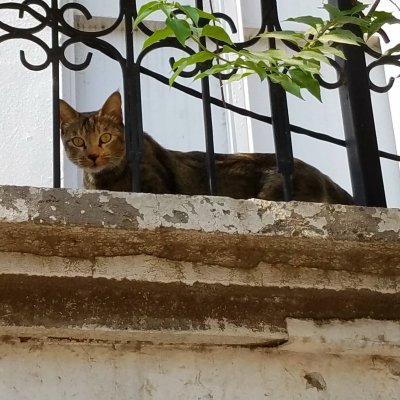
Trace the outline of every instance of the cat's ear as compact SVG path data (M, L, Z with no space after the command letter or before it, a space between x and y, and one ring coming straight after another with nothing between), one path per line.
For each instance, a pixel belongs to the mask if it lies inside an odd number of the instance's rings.
M60 124L61 128L62 126L75 120L79 117L79 113L71 107L68 103L63 100L60 100Z
M105 115L113 117L118 123L122 123L122 109L121 96L119 92L113 92L115 93L111 94L104 104L101 110L100 111L100 115Z

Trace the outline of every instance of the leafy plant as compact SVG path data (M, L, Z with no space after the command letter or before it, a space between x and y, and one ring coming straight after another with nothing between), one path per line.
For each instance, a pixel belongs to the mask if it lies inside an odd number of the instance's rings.
M187 47L189 41L194 41L200 49L197 53L179 59L174 63L170 84L189 66L200 65L200 70L194 78L198 79L212 75L228 74L228 81L240 80L255 73L262 80L267 79L282 86L284 90L302 99L301 90L305 89L321 101L320 85L317 78L321 73L321 64L330 64L330 59L334 56L344 59L345 56L339 45L359 46L364 43L386 23L396 23L400 22L389 13L372 10L366 14L362 14L367 6L359 2L351 9L342 11L328 4L323 7L331 17L326 20L313 16L305 16L287 19L291 21L308 25L307 31L277 31L260 34L260 38L267 39L271 45L278 39L292 44L292 51L276 49L272 45L262 51L237 48L224 28L220 20L211 14L194 7L164 0L148 2L141 7L134 25L136 27L154 13L160 10L165 16L165 27L156 31L144 42L143 50L169 37L175 37L183 47ZM364 35L357 35L346 28L350 25L357 27ZM218 45L216 50L212 51L206 45L207 40L211 40ZM390 54L400 50L399 46L395 46Z

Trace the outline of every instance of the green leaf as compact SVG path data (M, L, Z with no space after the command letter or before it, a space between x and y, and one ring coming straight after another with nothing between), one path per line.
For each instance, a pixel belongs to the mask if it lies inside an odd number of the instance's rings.
M262 61L269 64L271 63L275 63L277 59L281 59L281 57L276 57L276 54L272 52L274 49L270 49L263 52L257 52L253 51L248 53L244 53L240 54L243 58L252 62L257 63L261 61ZM282 57L286 56L284 52L280 50L282 53Z
M284 90L294 95L299 98L303 99L300 86L297 84L291 79L286 75L282 74L272 74L274 75L269 75L270 80L274 83L276 83L282 86Z
M266 58L270 57L273 60L283 60L288 59L288 57L286 53L281 49L269 49L263 52L253 52L253 54L260 54L260 55L264 54Z
M174 33L179 42L184 46L186 41L190 36L191 34L191 30L190 26L187 21L180 19L175 18L173 19L167 19L166 23L168 28L170 28Z
M362 27L366 27L369 25L369 21L363 18L351 16L344 16L335 20L335 26L337 27L342 26L346 24L350 24Z
M151 14L160 9L160 2L158 1L152 1L150 2L145 4L139 9L137 17L134 22L133 27L134 29L145 19Z
M384 54L385 55L391 55L395 53L400 52L400 43L391 48L387 50Z
M164 13L168 20L169 19L176 18L176 16L174 15L172 15L172 13L174 9L175 8L173 4L164 2L165 1L161 1L160 4L159 9Z
M324 21L321 18L312 16L299 16L301 17L289 18L288 17L287 21L302 23L313 27L314 28L323 25Z
M303 35L297 32L293 31L274 31L276 32L271 32L260 34L259 37L266 38L272 38L281 40L285 40L295 44L297 44L302 41L306 41L306 40Z
M218 21L218 18L213 15L202 10L188 5L182 5L178 3L174 3L176 7L182 11L194 22L197 26L200 18L210 21Z
M173 35L174 32L168 27L165 27L165 28L158 30L155 31L151 36L147 38L143 45L143 50L155 43L159 42L164 39Z
M247 60L239 59L235 61L235 67L245 69L249 71L253 71L255 73L259 76L261 80L263 80L267 77L268 71L269 73L271 68L270 68L265 64L259 62L257 63Z
M223 28L218 26L209 25L205 25L203 28L201 35L203 37L208 37L219 41L225 43L229 44L233 44L233 43L229 36Z
M309 91L310 93L320 101L321 101L321 93L320 86L319 82L315 79L313 75L306 73L300 69L290 69L289 73L295 83Z
M322 8L326 10L333 18L335 18L341 15L341 11L336 7L330 4L324 4Z
M375 11L367 16L371 18L371 19L366 27L363 27L363 33L367 33L368 37L372 36L373 34L377 32L386 24L399 24L400 20L394 17L391 13L380 11Z
M318 30L312 27L310 27L305 33L304 31L304 36L305 38L314 37L319 35L319 30L324 29L321 25L321 27L318 27Z
M227 45L224 45L220 54L228 54L232 53L237 54L247 53L249 51L245 49L239 51Z
M188 57L182 58L174 63L173 68L173 70L177 69L183 62L187 63L185 67L191 65L204 62L209 60L214 59L215 55L213 53L206 51L201 51L199 52L194 54Z
M198 24L200 17L198 10L194 7L187 5L181 5L178 3L176 3L177 8L184 12L186 16L192 20L195 26L198 26Z
M192 35L193 37L198 38L200 37L202 30L202 28L194 26L193 24L191 27Z
M169 81L170 86L174 83L176 79L181 73L188 65L188 63L187 58L184 59L178 61L182 61L181 62L179 66L174 72Z
M141 6L138 12L138 16L139 15L143 13L147 11L146 10L150 9L154 9L154 6L160 6L160 2L158 1L151 1L146 3Z
M228 63L218 64L214 64L213 66L206 70L208 73L213 75L218 74L225 71L229 71L235 68L234 67L229 61Z
M295 58L299 59L310 60L314 60L328 64L330 64L330 63L329 59L318 51L316 50L300 50L302 51L298 52Z
M223 72L230 72L235 68L233 64L229 62L228 63L218 64L213 65L212 67L208 69L197 75L194 79L195 80L201 79L208 76L212 76L217 75Z
M299 68L308 73L312 75L319 75L320 73L321 67L320 63L316 62L313 60L308 60L310 61L304 60L295 60L298 62L287 66L291 69L294 67L295 68Z
M380 20L378 21L383 21L388 24L395 24L400 22L400 20L397 18L391 13L383 11L374 11L374 12L368 15L369 16L375 21Z
M299 59L295 57L294 57L287 59L283 64L282 62L282 66L287 68L290 67L299 67L311 73L319 73L321 67L320 66L320 62L316 61L313 59L309 59L307 60L303 59Z
M343 59L347 59L346 58L343 52L343 51L340 50L334 47L327 45L322 45L324 46L319 46L317 47L320 52L324 54L336 56Z
M357 45L365 42L362 38L343 28L346 24L360 27L363 32L370 36L381 28L385 24L399 24L400 20L396 19L392 14L380 11L373 11L366 15L361 14L367 6L359 2L351 9L341 11L327 3L323 8L331 14L331 20L325 21L321 18L312 16L307 16L291 18L287 20L308 25L307 32L283 31L263 33L260 37L286 41L301 47L300 51L287 53L280 49L269 49L264 51L242 50L235 49L228 33L220 26L209 23L211 21L219 21L216 17L195 7L165 0L147 2L141 7L134 23L134 28L155 11L162 11L166 17L166 27L156 31L144 43L144 49L171 36L175 36L184 47L187 40L193 38L196 42L201 37L209 38L222 43L218 55L208 51L202 51L180 59L174 64L170 84L172 84L187 67L208 62L209 68L197 75L196 80L206 76L235 71L227 82L234 82L256 73L262 80L269 76L271 81L282 86L284 90L296 96L301 98L301 90L305 89L321 101L320 86L316 78L320 74L321 64L330 62L330 57L334 56L345 59L343 51L337 48L337 44ZM385 52L385 56L400 52L400 44ZM176 10L180 10L185 15L175 14ZM220 60L216 65L215 59ZM205 26L202 22L209 22Z
M355 6L350 9L346 10L340 10L336 7L332 5L328 4L324 4L323 9L324 9L329 12L329 13L333 18L334 20L339 19L344 16L353 15L357 14L364 10L369 6L360 2L358 2Z
M242 80L243 79L254 74L254 72L245 72L243 73L235 74L231 76L228 80L224 81L227 83L230 83Z
M197 9L197 11L199 14L200 18L202 18L211 21L218 21L219 19L212 14L211 14L199 9Z
M359 45L359 43L363 41L363 40L351 32L347 30L346 30L339 29L335 30L330 33L325 34L318 38L319 41L323 43L331 42L338 43L353 45Z
M364 4L364 3L358 1L356 5L352 8L350 10L342 11L342 13L347 13L350 15L358 14L359 13L363 11L367 8L368 8L368 4Z

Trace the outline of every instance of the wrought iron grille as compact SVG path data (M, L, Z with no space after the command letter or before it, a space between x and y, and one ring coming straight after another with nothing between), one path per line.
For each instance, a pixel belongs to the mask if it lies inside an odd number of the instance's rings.
M291 199L291 179L293 171L292 133L306 135L315 139L328 142L347 149L354 198L357 205L386 206L380 158L400 161L400 156L378 150L370 91L387 92L393 86L393 77L385 87L379 87L370 80L370 71L381 64L400 65L398 57L384 56L369 48L344 47L347 61L332 60L332 66L337 70L338 80L332 84L321 79L321 86L328 89L339 89L346 140L342 140L298 126L290 124L286 94L280 86L269 83L271 116L263 115L235 106L210 95L209 78L202 78L200 92L176 82L174 88L187 94L201 99L203 104L204 126L210 194L215 193L217 184L215 175L213 125L211 110L212 105L225 108L234 112L272 125L274 137L278 170L282 176L286 201ZM119 13L114 23L108 28L92 32L83 31L70 24L65 16L71 10L80 14L88 20L92 18L90 11L82 4L70 2L60 6L58 0L27 0L20 2L0 2L0 10L18 10L20 19L29 14L38 24L30 28L21 28L10 25L0 20L0 28L6 33L0 36L0 43L15 39L23 39L41 47L46 55L45 61L39 65L34 65L27 60L24 51L19 52L21 63L30 70L38 71L51 67L53 80L53 175L54 187L60 187L60 151L59 128L60 65L74 71L82 71L90 65L93 53L89 52L85 61L79 64L73 64L66 57L65 53L68 47L78 43L100 52L119 63L123 79L127 157L132 166L134 191L140 191L140 163L142 155L143 135L141 103L140 75L144 74L168 85L168 78L142 66L142 62L148 53L160 47L172 47L192 54L197 49L183 48L175 38L167 38L160 44L153 45L141 53L134 46L132 31L133 22L137 14L136 0L114 0L119 2ZM281 29L278 12L277 0L260 0L261 22L259 33ZM118 28L124 23L126 52L125 56L103 38ZM50 45L38 37L38 33L50 27L52 33ZM329 0L341 9L351 8L353 0ZM233 33L237 31L235 24L227 14L214 13L220 18L226 21ZM246 48L256 43L259 39L255 37L244 42L235 43L236 48ZM139 29L148 36L154 33L144 24L140 24ZM201 66L194 70L183 73L183 77L192 77ZM366 66L365 53L376 59ZM203 0L196 0L196 7L203 9ZM269 39L269 47L275 47L274 39ZM60 34L67 38L61 45ZM381 32L384 41L389 40L385 33ZM287 47L292 45L284 42Z

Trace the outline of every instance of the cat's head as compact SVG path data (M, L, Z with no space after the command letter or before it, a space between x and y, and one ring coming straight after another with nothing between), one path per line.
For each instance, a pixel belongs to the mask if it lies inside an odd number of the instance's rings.
M115 91L106 101L101 109L97 113L85 114L79 113L63 100L60 100L60 118L61 136L67 156L74 164L90 173L97 173L106 169L112 169L121 165L125 158L125 150L124 129L122 120L121 97L119 93Z

